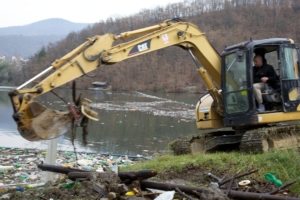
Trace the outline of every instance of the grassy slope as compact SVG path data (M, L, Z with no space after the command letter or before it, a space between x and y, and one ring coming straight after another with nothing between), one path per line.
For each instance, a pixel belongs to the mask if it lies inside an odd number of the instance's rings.
M250 154L243 154L235 152L231 153L223 153L192 155L185 155L179 156L165 155L157 157L152 160L138 163L122 170L128 170L151 169L157 170L160 173L164 173L168 171L175 171L179 173L186 167L190 165L197 166L202 168L211 169L211 171L225 172L229 174L234 174L238 172L244 172L250 169L259 169L259 172L254 175L255 178L259 180L263 180L263 175L268 172L273 172L284 182L290 180L297 180L297 183L290 189L295 193L300 194L300 153L297 151L275 151L262 154L258 154L254 155Z

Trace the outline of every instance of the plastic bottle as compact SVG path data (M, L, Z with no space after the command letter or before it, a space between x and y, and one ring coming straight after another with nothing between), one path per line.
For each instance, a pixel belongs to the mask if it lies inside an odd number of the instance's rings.
M14 167L12 166L6 166L0 165L0 172L6 172L14 169Z
M277 187L279 187L283 185L282 181L275 176L274 174L270 173L266 173L264 176L266 180L272 183Z
M15 190L16 188L16 191L23 192L25 191L25 188L21 186L16 186Z
M25 173L21 173L19 176L19 179L22 181L24 181L28 179L29 178L29 174Z

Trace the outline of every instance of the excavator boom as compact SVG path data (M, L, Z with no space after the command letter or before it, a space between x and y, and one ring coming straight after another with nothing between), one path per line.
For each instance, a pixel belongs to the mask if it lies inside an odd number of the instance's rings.
M71 126L72 119L77 118L80 114L94 120L98 119L96 113L90 109L88 101L82 101L77 111L73 106L69 105L70 110L63 112L49 109L39 104L35 99L39 96L49 92L59 87L101 67L105 67L112 64L120 62L127 59L172 46L178 46L188 51L196 64L198 73L203 80L214 102L211 112L216 119L221 118L223 111L223 107L222 98L220 93L221 83L221 59L219 55L216 51L210 44L204 34L198 27L191 23L175 20L168 20L153 26L122 33L117 35L111 34L107 34L90 38L85 42L61 58L53 62L51 66L31 79L27 81L10 94L11 99L14 110L14 118L17 123L19 131L23 137L29 140L51 139L65 133ZM39 83L30 88L31 82L39 80ZM128 42L115 44L125 38Z

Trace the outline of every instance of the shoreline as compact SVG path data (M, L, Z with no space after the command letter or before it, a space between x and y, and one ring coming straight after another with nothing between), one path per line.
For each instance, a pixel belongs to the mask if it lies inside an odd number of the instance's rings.
M47 154L46 150L35 149L29 148L25 149L19 148L14 148L0 147L0 194L6 191L6 189L11 187L15 188L17 186L24 189L28 187L31 187L45 183L44 174L39 168L38 170L37 164L45 163L46 155ZM74 167L90 171L95 171L99 172L103 171L108 168L112 169L112 168L116 166L121 167L132 165L134 162L151 158L139 157L132 157L124 155L119 155L99 154L91 152L77 152L78 159L76 163L76 156L74 152L68 151L58 150L57 153L55 165L67 167Z

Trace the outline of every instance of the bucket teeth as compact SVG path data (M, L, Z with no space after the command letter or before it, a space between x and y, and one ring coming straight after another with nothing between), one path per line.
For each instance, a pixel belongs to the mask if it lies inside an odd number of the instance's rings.
M84 115L88 118L95 121L99 121L98 117L98 113L96 111L92 110L92 108L90 106L91 100L85 98L85 99L82 100L81 105L81 113Z

